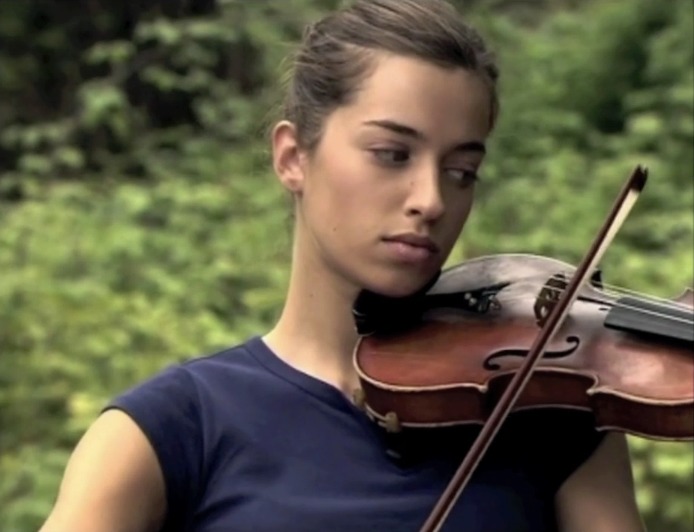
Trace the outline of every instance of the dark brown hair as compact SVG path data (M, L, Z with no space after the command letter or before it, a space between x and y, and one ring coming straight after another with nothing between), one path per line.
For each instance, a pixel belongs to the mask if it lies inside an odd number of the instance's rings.
M321 137L324 120L333 110L350 102L362 81L369 75L372 53L380 51L419 58L446 67L460 67L478 72L489 84L492 106L490 125L494 124L499 107L496 83L499 75L493 54L489 51L480 35L466 23L452 5L443 0L357 0L349 6L326 16L306 28L301 45L294 56L286 83L286 92L282 117L296 124L300 143L304 149L313 150Z

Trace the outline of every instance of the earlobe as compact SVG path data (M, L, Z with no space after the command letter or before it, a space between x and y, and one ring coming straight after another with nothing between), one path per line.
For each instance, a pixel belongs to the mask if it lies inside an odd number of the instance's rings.
M273 163L274 170L283 186L293 194L300 194L303 187L303 169L301 163L301 152L298 143L296 128L294 124L285 120L278 123L274 128L272 134Z

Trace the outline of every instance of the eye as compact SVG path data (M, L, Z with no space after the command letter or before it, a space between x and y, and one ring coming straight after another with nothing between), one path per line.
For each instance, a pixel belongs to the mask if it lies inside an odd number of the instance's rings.
M377 160L382 163L393 166L402 164L408 160L410 156L409 150L398 148L387 149L375 149L371 150L372 153Z
M455 168L444 169L445 174L455 182L462 188L466 188L472 185L479 180L478 172L471 170L467 169Z

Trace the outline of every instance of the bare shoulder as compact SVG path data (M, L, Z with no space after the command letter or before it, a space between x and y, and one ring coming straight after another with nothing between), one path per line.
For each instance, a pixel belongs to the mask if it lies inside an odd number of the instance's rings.
M645 528L638 510L635 493L635 489L627 440L622 433L613 432L607 434L596 450L567 480L560 489L557 495L557 508L561 532L570 532L590 530L594 532L644 532Z
M146 437L133 420L122 411L113 409L102 413L89 428L76 446L66 468L54 508L40 532L141 532L158 530L163 520L166 505L163 475L154 451Z

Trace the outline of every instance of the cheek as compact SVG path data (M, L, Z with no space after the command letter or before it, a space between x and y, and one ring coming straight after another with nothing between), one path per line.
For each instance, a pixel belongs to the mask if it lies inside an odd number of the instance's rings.
M318 215L317 223L321 223L321 219L335 230L346 230L351 229L358 230L377 220L385 207L380 203L389 195L380 193L377 185L377 181L358 159L358 155L334 161L334 165L325 165L323 171L315 176L315 181L311 196L312 208Z
M474 198L472 191L458 198L455 203L447 207L446 232L446 239L452 246L458 238L471 212Z
M322 180L312 200L314 211L318 211L319 217L314 221L318 224L328 224L333 231L348 225L355 215L353 211L359 203L359 188L356 183L350 180L350 175L343 171L321 175Z

